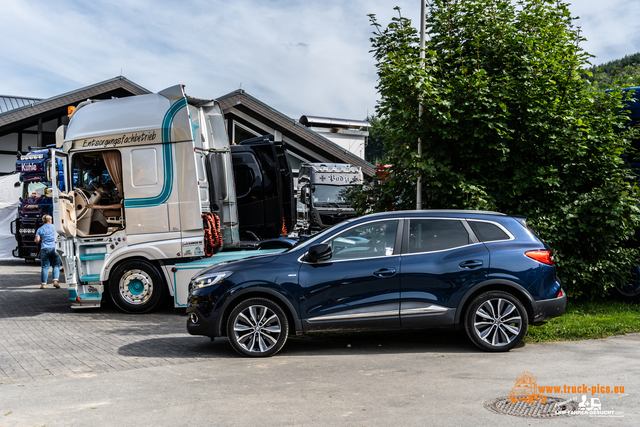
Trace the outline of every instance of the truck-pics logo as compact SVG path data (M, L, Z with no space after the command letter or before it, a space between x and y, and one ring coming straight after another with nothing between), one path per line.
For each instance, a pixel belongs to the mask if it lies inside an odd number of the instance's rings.
M556 414L577 415L588 415L592 417L618 417L623 416L623 412L602 409L601 397L593 397L596 393L601 394L625 394L625 386L608 386L597 384L589 386L585 384L574 386L565 384L563 385L538 385L537 381L537 377L528 371L524 371L522 374L517 376L514 387L512 388L508 399L512 404L518 402L524 402L531 404L538 402L543 405L548 402L556 407ZM560 399L553 397L548 397L543 393L575 393L582 394L581 399L576 396L564 401L553 403L555 401ZM575 406L571 410L567 410L566 405L571 402L576 402Z
M537 378L530 372L525 371L516 378L515 386L512 389L509 397L511 402L514 403L518 401L525 401L531 404L535 401L538 401L542 404L546 403L547 397L543 395L538 394L537 382Z

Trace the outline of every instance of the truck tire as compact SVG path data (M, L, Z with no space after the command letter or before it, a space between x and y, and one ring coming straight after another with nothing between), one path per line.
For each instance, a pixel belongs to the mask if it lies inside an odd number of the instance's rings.
M165 285L160 274L155 266L149 262L144 260L136 260L134 261L127 261L117 267L111 276L109 282L109 291L112 300L116 306L126 313L138 314L150 312L162 301Z

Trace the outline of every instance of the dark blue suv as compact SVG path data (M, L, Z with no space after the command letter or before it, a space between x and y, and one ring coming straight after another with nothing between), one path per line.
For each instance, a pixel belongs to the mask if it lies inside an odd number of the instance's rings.
M283 252L220 264L199 273L190 283L187 329L190 334L214 337L227 336L236 352L246 356L271 356L281 349L290 333L345 330L385 330L463 325L471 341L486 351L507 351L519 344L525 336L529 324L535 325L562 314L566 306L566 297L556 276L551 251L527 226L524 218L489 212L453 210L391 211L369 215L343 222Z

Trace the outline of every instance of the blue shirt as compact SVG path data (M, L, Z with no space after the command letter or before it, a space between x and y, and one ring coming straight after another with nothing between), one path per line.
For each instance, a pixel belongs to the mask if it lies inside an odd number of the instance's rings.
M36 233L36 237L40 235L41 241L41 249L55 248L55 231L53 225L50 223L45 223L38 229Z

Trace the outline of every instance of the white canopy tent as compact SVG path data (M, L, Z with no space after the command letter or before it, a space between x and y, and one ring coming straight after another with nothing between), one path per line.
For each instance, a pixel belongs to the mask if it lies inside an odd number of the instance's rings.
M17 244L15 238L11 233L11 223L17 216L17 210L19 203L19 199L21 195L21 185L15 186L16 182L20 182L18 173L8 175L0 176L0 260L17 259L12 256L12 250L16 248Z

